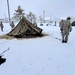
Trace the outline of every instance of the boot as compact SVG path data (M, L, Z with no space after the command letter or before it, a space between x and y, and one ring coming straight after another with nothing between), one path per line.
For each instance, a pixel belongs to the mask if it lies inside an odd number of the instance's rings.
M66 43L67 43L67 41L63 41Z
M62 40L62 44L63 43L66 41Z

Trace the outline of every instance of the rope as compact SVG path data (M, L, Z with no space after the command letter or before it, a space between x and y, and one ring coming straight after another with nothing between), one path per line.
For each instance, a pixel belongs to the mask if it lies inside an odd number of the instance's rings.
M10 46L9 48L1 53L0 56L3 56L3 52L4 53L10 49Z
M50 36L53 38L61 41L61 39L52 35Z
M5 41L5 42L0 43L1 46L2 44L8 43L9 41L11 41L11 40ZM13 40L13 39L12 39Z

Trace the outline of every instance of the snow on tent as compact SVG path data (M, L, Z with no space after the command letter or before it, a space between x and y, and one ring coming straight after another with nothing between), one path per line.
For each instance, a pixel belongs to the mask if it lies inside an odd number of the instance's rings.
M29 38L41 36L42 29L36 26L35 26L31 23L24 17L23 17L14 29L7 34L8 36L12 36L20 38Z

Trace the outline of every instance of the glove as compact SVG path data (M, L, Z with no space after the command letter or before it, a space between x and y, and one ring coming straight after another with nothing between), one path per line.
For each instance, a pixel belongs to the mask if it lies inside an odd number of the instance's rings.
M68 30L71 32L72 30L73 29Z
M64 29L59 29L62 31Z
M70 31L71 33L71 30Z

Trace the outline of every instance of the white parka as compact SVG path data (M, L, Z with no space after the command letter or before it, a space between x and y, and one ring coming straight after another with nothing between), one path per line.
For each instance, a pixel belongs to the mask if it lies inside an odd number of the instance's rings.
M67 33L68 35L71 29L72 30L71 22L69 20L65 20L61 23L60 28L61 29L63 34Z

